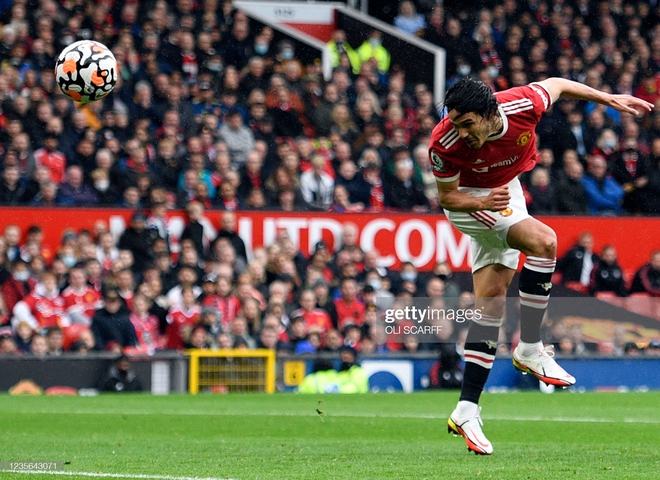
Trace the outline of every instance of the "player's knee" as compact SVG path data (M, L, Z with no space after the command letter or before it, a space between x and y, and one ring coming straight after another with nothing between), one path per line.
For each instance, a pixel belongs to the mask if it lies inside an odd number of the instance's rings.
M543 258L552 259L556 258L557 244L557 237L555 233L552 229L548 228L541 236L537 246L538 250L537 255Z

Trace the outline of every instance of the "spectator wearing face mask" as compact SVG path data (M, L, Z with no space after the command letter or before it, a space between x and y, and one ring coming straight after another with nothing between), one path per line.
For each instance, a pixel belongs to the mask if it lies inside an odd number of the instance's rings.
M357 50L361 64L362 65L372 60L374 60L378 70L381 74L385 74L389 71L391 58L390 54L382 44L382 33L377 30L372 30L368 37Z
M0 290L6 306L6 311L11 312L16 304L28 295L34 288L36 284L36 280L30 277L27 263L19 258L13 264L11 268L11 277L3 283Z

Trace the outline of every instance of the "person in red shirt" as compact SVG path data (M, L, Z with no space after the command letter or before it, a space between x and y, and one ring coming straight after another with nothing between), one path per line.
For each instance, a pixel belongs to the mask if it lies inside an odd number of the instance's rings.
M132 308L129 318L135 330L138 341L138 348L142 351L152 354L157 349L162 349L165 343L165 338L161 336L159 329L159 319L154 315L149 313L150 303L149 299L142 294L138 294L133 297Z
M44 328L68 326L68 321L64 312L64 300L59 294L59 290L57 286L57 278L52 272L45 272L42 276L41 281L35 287L34 291L16 304L13 310L13 316L12 323L17 325L23 321L27 322L34 330Z
M473 283L481 318L474 321L468 333L464 353L466 364L460 399L448 422L449 430L464 437L469 450L486 455L492 454L493 447L481 430L478 402L494 361L499 330L504 312L504 298L517 268L520 251L527 256L518 281L521 307L521 340L512 355L514 366L548 384L566 387L575 383L575 379L561 368L545 349L540 337L540 326L548 303L555 263L557 241L555 231L528 214L518 175L534 168L537 158L535 128L544 113L560 97L599 103L630 114L639 115L652 110L652 104L628 95L611 95L563 78L552 78L495 93L482 82L466 77L455 83L447 92L445 99L447 114L433 130L430 141L429 158L437 183L440 203L448 219L459 231L472 237Z
M70 323L79 324L91 325L91 320L94 315L96 309L101 307L102 303L101 293L87 283L87 276L84 269L76 267L70 270L69 275L69 286L65 288L62 294L64 301L64 309Z
M180 350L184 349L184 343L188 341L193 327L199 323L201 315L201 308L197 303L192 288L187 287L182 290L182 303L171 308L166 318L168 323L166 334L166 348Z
M44 147L34 151L34 156L37 166L45 165L50 169L51 179L58 184L61 184L63 180L67 163L67 160L63 153L57 150L58 146L59 140L56 134L47 132L43 142Z
M340 287L341 297L334 302L336 307L338 322L338 329L342 330L350 323L360 326L364 323L365 307L358 299L358 293L357 282L352 278L343 278L340 283Z
M224 330L228 329L233 319L238 313L241 307L241 304L238 298L232 294L232 285L230 280L225 277L219 277L216 283L216 293L205 297L202 303L203 306L212 308L220 313L222 328Z
M35 279L31 278L27 263L19 258L13 262L11 269L11 277L4 282L0 288L0 292L4 300L7 312L12 312L16 304L31 293L37 283Z
M307 327L307 332L319 332L322 338L326 335L324 334L333 328L332 322L328 313L324 310L316 307L316 295L313 290L306 290L301 293L299 301L301 308L291 313L290 317L292 318L300 316L304 319Z

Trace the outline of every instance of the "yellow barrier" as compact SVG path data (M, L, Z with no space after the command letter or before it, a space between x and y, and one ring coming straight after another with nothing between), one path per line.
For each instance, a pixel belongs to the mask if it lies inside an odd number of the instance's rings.
M275 352L267 349L246 350L240 349L202 350L191 349L185 352L190 357L189 374L189 392L194 395L201 391L211 393L242 392L258 392L275 393L276 361Z

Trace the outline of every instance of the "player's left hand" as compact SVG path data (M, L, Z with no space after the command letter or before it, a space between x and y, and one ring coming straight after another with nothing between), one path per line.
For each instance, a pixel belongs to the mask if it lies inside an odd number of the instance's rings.
M653 110L654 106L653 104L630 95L618 94L610 95L610 101L609 106L619 111L629 113L637 116L641 116Z

